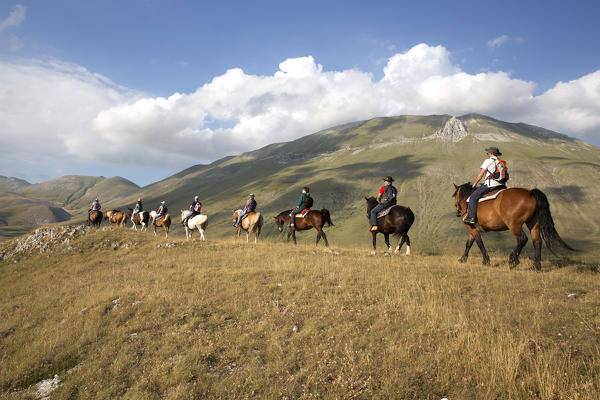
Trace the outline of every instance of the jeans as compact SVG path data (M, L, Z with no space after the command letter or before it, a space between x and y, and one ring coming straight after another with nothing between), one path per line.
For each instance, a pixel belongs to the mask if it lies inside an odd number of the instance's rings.
M377 213L379 212L388 206L388 204L380 203L374 207L371 211L370 218L370 225L372 226L376 226L377 224Z
M236 226L239 226L242 219L247 213L248 212L244 211L243 212L242 211L238 217L236 224Z
M290 226L294 226L295 224L295 215L306 209L306 207L302 206L300 207L291 211Z
M486 185L482 185L473 192L469 198L468 207L468 217L477 219L477 212L478 200L484 195L492 189Z
M159 214L155 215L155 216L152 221L152 225L154 225L156 220L160 217L164 215L162 214Z

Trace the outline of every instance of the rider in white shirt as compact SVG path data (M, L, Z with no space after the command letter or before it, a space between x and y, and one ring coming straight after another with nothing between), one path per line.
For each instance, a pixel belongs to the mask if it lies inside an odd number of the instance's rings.
M469 198L468 209L468 216L464 222L474 226L477 222L477 207L479 199L493 188L502 184L492 178L492 174L496 169L498 161L497 157L502 155L502 154L497 147L490 147L485 149L488 157L482 164L478 175L473 185L474 191ZM484 179L483 185L477 188L477 184L483 177Z

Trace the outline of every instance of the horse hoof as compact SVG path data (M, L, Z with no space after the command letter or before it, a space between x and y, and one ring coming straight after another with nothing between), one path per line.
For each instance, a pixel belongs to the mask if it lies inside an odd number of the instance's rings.
M491 264L489 259L485 259L487 260L483 260L482 264L486 266L489 266Z
M376 254L376 252L375 251L371 251L370 254L371 256L375 256Z
M385 252L384 255L384 257L389 257L390 255L390 253L389 252Z
M463 257L459 258L458 262L460 263L464 263L468 260L467 259L466 257Z

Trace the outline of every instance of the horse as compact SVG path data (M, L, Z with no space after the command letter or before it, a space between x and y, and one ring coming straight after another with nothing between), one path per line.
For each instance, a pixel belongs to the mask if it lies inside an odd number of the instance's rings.
M394 205L390 210L388 214L382 217L377 218L378 231L371 231L372 236L373 252L370 254L375 254L376 248L376 237L377 233L383 233L385 242L388 248L388 252L392 251L388 235L393 234L399 236L399 242L393 254L398 254L403 244L406 242L407 246L405 255L411 255L410 244L410 240L408 232L414 222L414 214L410 208L399 205ZM369 198L365 197L366 203L367 218L370 219L370 215L371 211L378 203L377 199L373 197Z
M91 211L91 212L88 219L88 226L92 225L98 227L100 227L101 224L103 219L103 213L99 210L93 210L95 211Z
M129 208L128 207L127 216L127 217L131 219L132 223L132 229L135 229L137 232L137 225L141 225L141 231L147 230L150 214L148 211L141 211L137 213L132 217L133 213L133 209Z
M541 260L542 240L553 254L559 248L571 251L577 251L564 242L556 230L546 195L538 189L510 188L500 192L495 199L485 201L478 204L477 217L480 226L483 231L502 231L509 230L517 238L517 243L509 257L509 267L514 269L519 263L519 256L528 239L522 228L524 223L529 228L535 252L533 269L541 271ZM475 191L470 182L458 186L454 184L455 190L454 194L457 217L464 219L468 212L467 198ZM458 262L466 262L469 251L475 240L482 254L484 265L490 265L490 260L478 229L468 224L464 223L469 235L464 253Z
M108 211L107 211L104 219L108 221L111 225L116 224L122 227L126 225L127 215L125 212L118 210L110 210Z
M154 234L156 237L156 227L163 227L166 233L166 238L168 238L169 228L171 224L171 220L170 216L168 214L160 216L156 220L154 226ZM153 211L150 212L150 218L153 219L157 213L157 212L153 210Z
M237 236L239 240L242 229L246 231L247 237L247 244L249 241L249 233L254 232L255 242L256 244L261 231L263 223L263 218L260 212L250 211L246 215L242 220L237 228ZM243 210L239 209L233 212L233 222L236 223L238 218L242 211Z
M205 241L204 232L205 228L206 230L208 216L203 214L199 214L187 220L187 224L184 225L186 234L186 239L190 239L194 230L197 228L201 236L201 240ZM188 211L184 210L181 210L181 222L183 223L186 218Z
M304 217L300 218L296 215L294 228L290 227L287 237L288 243L291 235L295 245L296 243L296 239L295 232L298 231L307 230L314 227L317 231L316 244L317 246L321 237L322 237L327 247L328 247L328 241L326 235L322 229L327 222L328 226L333 226L331 219L329 210L325 209L319 210L312 210L304 214ZM278 231L283 232L284 225L289 225L291 219L290 214L292 210L291 209L282 212L274 217L278 226Z

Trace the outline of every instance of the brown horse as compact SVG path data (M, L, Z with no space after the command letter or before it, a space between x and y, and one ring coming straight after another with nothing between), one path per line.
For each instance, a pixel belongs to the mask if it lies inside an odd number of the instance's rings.
M415 220L414 214L410 208L399 205L395 205L390 210L388 214L382 217L377 218L378 231L371 231L372 237L373 250L370 254L374 255L376 250L376 237L377 233L383 233L385 242L388 248L388 254L392 251L389 239L390 234L396 235L399 239L398 244L393 254L398 254L405 241L407 245L406 255L410 255L410 240L408 232ZM370 214L372 209L379 203L373 196L369 198L365 197L366 203L367 218L370 219Z
M154 235L156 235L156 227L163 227L163 230L164 228L166 234L166 238L168 238L169 228L171 224L171 220L170 216L167 214L157 218L154 225ZM151 211L149 217L153 219L156 214L156 211Z
M150 214L148 211L141 211L137 213L136 213L134 217L132 217L133 213L133 209L129 208L128 207L127 216L130 220L131 219L133 225L131 229L135 229L137 232L137 225L141 225L141 231L147 230Z
M98 210L93 210L95 211L91 211L91 212L88 219L88 226L92 225L98 227L100 227L101 224L103 219L103 214L102 212Z
M237 236L239 240L239 238L242 230L245 230L247 235L247 244L249 241L249 236L250 232L254 232L255 242L256 243L260 234L263 223L263 218L260 212L250 211L246 215L242 220L237 228ZM238 218L242 211L243 210L239 209L233 212L233 222L236 223Z
M327 209L323 209L319 210L312 210L308 212L301 218L296 215L294 228L290 228L287 237L287 242L292 237L295 245L296 243L295 231L307 230L314 227L317 231L316 244L317 245L322 236L326 246L328 246L328 241L326 235L322 229L326 223L330 226L334 225L331 220L330 213ZM292 210L287 210L274 217L278 226L279 231L283 232L284 225L289 225L291 219L290 214Z
M534 269L541 270L541 259L542 239L553 253L558 247L572 251L576 251L564 242L556 231L550 211L548 200L545 194L537 189L510 188L500 192L495 199L482 202L478 205L477 216L479 224L484 231L502 231L509 230L517 239L517 243L509 257L510 268L516 267L519 263L519 256L528 239L522 228L525 223L530 231L535 251L534 262ZM453 195L458 217L464 218L468 212L467 198L471 195L474 190L470 182L459 186L454 185L456 190ZM465 223L465 226L469 233L464 254L458 261L465 262L472 244L476 242L483 256L483 264L489 265L490 261L479 232L477 228Z
M110 210L106 212L105 219L106 220L112 225L112 224L116 224L122 227L126 225L127 215L125 212L118 210Z

